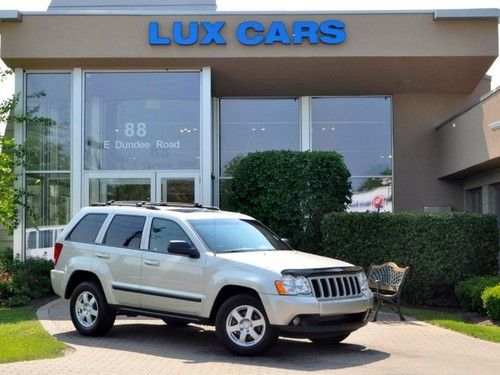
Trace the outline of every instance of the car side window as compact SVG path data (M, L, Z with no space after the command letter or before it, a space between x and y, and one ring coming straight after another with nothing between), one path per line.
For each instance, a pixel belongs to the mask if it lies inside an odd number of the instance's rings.
M139 249L145 221L145 216L121 215L115 215L109 226L104 239L103 244L116 247L123 247L133 249Z
M180 225L171 220L158 218L153 219L150 233L149 246L150 251L158 252L167 253L168 246L170 241L175 240L179 240L188 242L192 247L193 245L187 234L185 232L180 226Z
M106 220L107 214L87 214L81 219L75 227L74 227L66 238L66 240L71 241L85 243L94 243L103 223Z

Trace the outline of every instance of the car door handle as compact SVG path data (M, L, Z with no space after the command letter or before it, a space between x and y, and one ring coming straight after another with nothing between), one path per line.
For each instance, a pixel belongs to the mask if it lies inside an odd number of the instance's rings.
M97 252L96 254L95 252L95 256L98 258L105 259L110 259L110 255L109 254L101 253Z
M160 262L159 261L149 260L145 260L144 263L145 265L154 266L158 267L160 264Z

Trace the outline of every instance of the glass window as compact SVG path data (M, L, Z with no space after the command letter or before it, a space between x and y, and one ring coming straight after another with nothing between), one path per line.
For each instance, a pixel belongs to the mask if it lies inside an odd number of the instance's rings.
M334 150L341 154L351 174L352 192L352 204L348 207L348 211L392 211L392 138L391 101L390 97L323 97L312 99L311 105L312 117L312 150Z
M111 222L109 226L103 243L108 246L123 247L133 249L139 249L140 245L145 221L145 217L128 215L116 215Z
M33 119L25 123L26 147L25 188L26 192L25 225L25 244L30 256L43 255L47 256L58 235L70 219L70 186L71 118L71 75L67 73L28 73L26 77L26 113Z
M189 220L190 223L211 251L218 253L253 251L276 250L290 250L277 236L264 226L258 222L253 220L229 219L200 219L198 220Z
M26 123L26 144L27 148L26 163L26 169L39 171L46 170L70 170L70 139L71 129L70 125L71 93L71 74L26 74L26 113L35 119ZM40 117L51 121L39 121Z
M249 152L271 150L300 150L299 109L299 99L221 99L220 104L220 172L222 176L230 176L230 162L236 157L245 155Z
M376 211L379 212L392 212L393 207L392 202L392 179L389 175L388 177L378 178L351 178L352 200L347 211L354 212Z
M491 184L490 197L490 212L496 215L498 220L499 226L500 224L500 183L492 185Z
M475 213L482 213L482 187L477 187L479 188L470 189L466 191L467 205L467 211Z
M88 214L80 220L80 221L74 228L68 236L66 240L77 242L90 243L94 243L101 227L107 216L107 214Z
M45 248L51 248L58 234L70 220L70 173L26 173L26 207L25 211L26 233L27 249Z
M162 252L166 253L170 241L175 240L186 241L193 246L191 241L188 236L180 226L176 223L170 220L164 219L154 218L152 224L149 245L149 250L157 252Z
M339 98L312 98L312 150L335 150L343 156L352 176L374 176L391 174L392 160L391 113L391 100L387 97L375 97L371 98L365 97L343 97Z
M85 119L84 123L85 151L85 170L113 170L198 169L200 164L200 82L199 73L189 73L160 72L156 73L89 73L85 75Z

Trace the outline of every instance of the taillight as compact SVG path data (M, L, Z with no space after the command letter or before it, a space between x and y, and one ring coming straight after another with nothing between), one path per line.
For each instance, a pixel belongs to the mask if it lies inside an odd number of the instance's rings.
M54 253L53 257L54 261L54 265L56 265L60 256L61 253L63 249L63 244L59 243L55 243L54 248Z

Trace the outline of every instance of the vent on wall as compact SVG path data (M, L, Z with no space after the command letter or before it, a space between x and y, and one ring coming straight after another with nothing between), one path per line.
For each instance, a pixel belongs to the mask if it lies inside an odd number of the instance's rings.
M445 213L453 211L451 206L427 206L425 207L424 208L424 212L429 213Z

